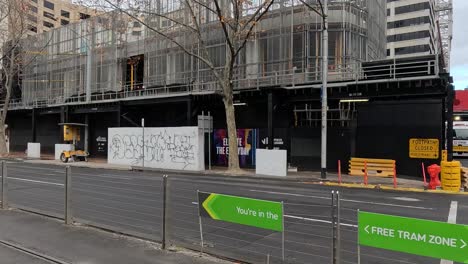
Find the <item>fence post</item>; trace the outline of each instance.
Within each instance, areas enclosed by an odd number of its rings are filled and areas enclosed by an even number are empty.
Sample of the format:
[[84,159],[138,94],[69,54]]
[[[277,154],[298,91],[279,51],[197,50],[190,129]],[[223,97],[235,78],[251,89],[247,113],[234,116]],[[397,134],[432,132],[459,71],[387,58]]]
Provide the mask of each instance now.
[[340,202],[340,194],[338,190],[335,195],[336,201],[336,206],[337,212],[336,216],[337,220],[337,229],[336,233],[337,233],[336,252],[336,263],[340,263],[340,258],[341,252],[340,254],[341,248],[341,236],[340,227],[341,223],[340,216],[341,218],[340,209],[341,209]]
[[335,264],[336,264],[336,238],[335,213],[335,191],[332,191],[331,194],[331,215],[332,233],[332,263]]
[[[357,236],[357,255],[358,259],[357,264],[361,264],[361,259],[360,248],[359,235],[359,231],[358,229]],[[359,217],[359,209],[357,209],[357,213]]]
[[282,208],[282,215],[283,213],[282,219],[283,217],[282,222],[282,230],[283,228],[282,233],[282,260],[284,263],[285,259],[285,233],[284,226],[285,228],[284,217],[284,204],[282,200],[281,204]]
[[4,161],[2,161],[2,200],[2,209],[8,209],[8,199],[7,194],[8,190],[7,179],[7,169],[6,162]]
[[166,249],[166,211],[167,193],[167,179],[168,175],[163,175],[163,202],[162,221],[162,245],[161,247],[163,250]]
[[396,168],[396,164],[394,164],[393,171],[393,183],[395,190],[397,187],[397,181]]
[[198,196],[199,190],[197,190],[198,207],[199,223],[200,238],[201,240],[200,254],[202,257],[203,253],[204,241],[203,236],[202,219],[200,212],[200,200],[198,199],[199,195]]
[[65,224],[68,225],[72,224],[72,219],[71,200],[71,170],[70,166],[67,166],[66,168],[65,187]]

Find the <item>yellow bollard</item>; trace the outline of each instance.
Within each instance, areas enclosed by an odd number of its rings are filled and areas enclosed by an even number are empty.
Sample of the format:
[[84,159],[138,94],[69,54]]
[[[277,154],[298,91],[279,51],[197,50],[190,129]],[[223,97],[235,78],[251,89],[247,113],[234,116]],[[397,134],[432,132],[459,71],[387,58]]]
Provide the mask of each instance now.
[[441,164],[441,186],[443,190],[451,191],[456,192],[460,191],[461,185],[461,165],[459,161],[452,161],[450,162],[446,161],[442,161]]

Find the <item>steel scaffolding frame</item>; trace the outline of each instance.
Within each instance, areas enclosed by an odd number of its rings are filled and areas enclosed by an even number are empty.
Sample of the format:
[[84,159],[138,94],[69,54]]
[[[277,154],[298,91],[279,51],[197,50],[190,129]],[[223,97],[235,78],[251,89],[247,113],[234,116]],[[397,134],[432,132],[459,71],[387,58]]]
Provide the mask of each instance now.
[[440,33],[440,41],[444,59],[444,61],[447,72],[449,72],[450,66],[450,60],[451,44],[453,36],[453,4],[452,0],[436,0],[436,4],[435,11],[437,15],[438,21],[438,25]]
[[[88,19],[27,38],[23,42],[25,61],[33,61],[22,67],[22,99],[12,103],[12,107],[38,107],[78,103],[86,103],[86,80],[91,77],[91,101],[126,100],[183,93],[210,93],[219,88],[211,71],[202,63],[185,53],[168,40],[161,37],[131,18],[118,12],[114,12]],[[256,26],[254,33],[240,56],[236,66],[233,82],[236,89],[257,89],[267,86],[293,87],[310,84],[318,84],[321,80],[321,18],[296,0],[279,0]],[[386,16],[386,6],[384,1],[366,0],[330,0],[329,21],[329,81],[348,81],[362,78],[361,62],[385,58],[386,44],[385,30]],[[147,13],[141,15],[141,19],[151,26],[170,32],[188,49],[198,53],[198,43],[193,33],[182,29],[170,20],[182,21],[188,19],[182,4],[175,5],[174,1],[148,0]],[[223,67],[225,56],[225,40],[217,22],[208,14],[200,16],[210,58],[217,67]],[[169,20],[149,14],[164,11]],[[87,60],[91,60],[91,76],[86,76]]]

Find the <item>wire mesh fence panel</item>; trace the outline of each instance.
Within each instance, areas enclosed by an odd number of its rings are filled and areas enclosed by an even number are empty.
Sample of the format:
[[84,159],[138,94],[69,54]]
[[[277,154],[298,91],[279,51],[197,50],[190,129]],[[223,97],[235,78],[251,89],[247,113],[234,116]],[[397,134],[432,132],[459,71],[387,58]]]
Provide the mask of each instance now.
[[200,221],[198,211],[198,200],[197,191],[230,195],[280,202],[284,202],[284,262],[283,258],[283,234],[280,232],[227,222],[219,221],[208,218],[201,217],[204,251],[221,256],[253,263],[266,263],[268,258],[271,263],[330,263],[332,255],[331,247],[332,243],[331,204],[327,199],[311,199],[300,195],[296,196],[285,197],[269,191],[268,187],[261,192],[248,192],[248,186],[241,186],[241,188],[232,188],[229,181],[224,178],[222,182],[197,180],[195,183],[191,180],[180,177],[173,178],[169,177],[168,192],[168,238],[170,243],[187,247],[196,250],[201,250],[201,244]]
[[28,179],[25,177],[13,177],[9,176],[7,179],[8,183],[7,197],[9,206],[34,212],[59,218],[63,218],[65,205],[65,192],[64,185],[62,180],[54,182],[50,182],[38,180]]
[[156,176],[138,176],[132,172],[108,172],[98,175],[91,174],[84,171],[74,172],[72,176],[73,214],[76,221],[135,236],[157,241],[161,241],[162,209],[163,205],[162,192],[162,177]]

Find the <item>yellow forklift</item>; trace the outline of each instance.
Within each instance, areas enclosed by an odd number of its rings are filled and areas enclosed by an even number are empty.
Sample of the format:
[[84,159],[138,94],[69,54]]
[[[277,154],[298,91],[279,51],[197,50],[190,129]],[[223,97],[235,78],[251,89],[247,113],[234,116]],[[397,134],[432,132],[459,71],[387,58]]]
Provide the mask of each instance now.
[[76,160],[87,161],[89,153],[83,150],[77,150],[77,144],[80,140],[80,127],[84,127],[88,125],[84,124],[76,123],[60,123],[59,125],[63,127],[63,138],[65,142],[72,144],[75,150],[63,151],[60,156],[60,160],[65,163],[72,161],[78,161]]

